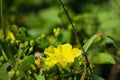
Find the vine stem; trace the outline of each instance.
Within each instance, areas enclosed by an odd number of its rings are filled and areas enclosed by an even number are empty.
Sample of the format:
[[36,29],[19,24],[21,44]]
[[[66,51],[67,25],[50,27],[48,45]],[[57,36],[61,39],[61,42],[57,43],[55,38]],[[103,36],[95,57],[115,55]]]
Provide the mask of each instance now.
[[3,6],[2,2],[3,4],[2,0],[1,1],[1,26],[3,29],[4,39],[6,42],[5,38],[6,40],[6,31],[4,22],[3,13]]
[[5,24],[4,20],[3,11],[3,4],[2,6],[3,2],[2,0],[0,1],[1,3],[1,7],[0,5],[1,9],[0,7],[1,11],[0,9],[1,13],[0,11],[1,15],[0,14],[1,18],[1,27],[3,31],[3,39],[4,39],[3,43],[0,43],[1,44],[0,47],[2,47],[3,51],[4,51],[3,56],[8,58],[9,61],[12,67],[14,68],[15,60],[13,55],[12,54],[11,50],[8,45],[6,41],[7,33]]
[[89,68],[91,75],[91,80],[95,80],[93,78],[93,74],[92,70],[90,66],[90,64],[88,60],[87,55],[81,43],[79,35],[77,32],[76,28],[75,28],[74,24],[73,24],[68,12],[65,7],[62,1],[60,0],[59,1],[62,6],[62,10],[63,9],[69,21],[73,28],[73,30],[75,34],[79,41],[81,47],[82,53],[82,54],[84,57],[86,61],[87,65],[85,65]]

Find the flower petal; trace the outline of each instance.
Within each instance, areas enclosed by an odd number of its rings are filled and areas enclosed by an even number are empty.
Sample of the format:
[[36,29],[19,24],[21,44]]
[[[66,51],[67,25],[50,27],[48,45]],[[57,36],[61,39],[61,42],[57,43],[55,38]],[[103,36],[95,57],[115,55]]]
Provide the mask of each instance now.
[[74,48],[73,47],[72,52],[73,57],[77,57],[77,56],[81,55],[81,50],[77,49],[79,48]]
[[51,47],[46,48],[44,52],[45,54],[49,56],[55,53],[55,48],[53,46],[49,46]]

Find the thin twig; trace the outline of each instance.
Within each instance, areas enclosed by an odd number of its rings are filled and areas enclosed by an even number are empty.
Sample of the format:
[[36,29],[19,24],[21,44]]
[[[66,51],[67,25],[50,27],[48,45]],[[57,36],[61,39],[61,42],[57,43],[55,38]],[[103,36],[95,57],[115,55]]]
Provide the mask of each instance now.
[[60,0],[59,0],[60,4],[61,2],[62,8],[64,11],[69,21],[73,28],[73,30],[75,34],[79,41],[81,48],[83,52],[84,53],[82,53],[87,63],[87,67],[89,68],[91,75],[91,80],[93,80],[93,75],[92,70],[89,63],[86,53],[84,49],[81,44],[81,40],[80,39],[79,34],[78,34],[76,29],[72,22],[72,21],[65,7],[64,6],[63,2]]
[[85,76],[87,72],[86,68],[87,68],[86,64],[84,62],[83,66],[84,64],[84,71],[83,72],[80,80],[85,80],[85,77],[87,76]]
[[3,28],[4,40],[6,39],[6,32],[4,20],[3,15],[3,7],[2,2],[3,4],[2,0],[1,1],[1,27]]

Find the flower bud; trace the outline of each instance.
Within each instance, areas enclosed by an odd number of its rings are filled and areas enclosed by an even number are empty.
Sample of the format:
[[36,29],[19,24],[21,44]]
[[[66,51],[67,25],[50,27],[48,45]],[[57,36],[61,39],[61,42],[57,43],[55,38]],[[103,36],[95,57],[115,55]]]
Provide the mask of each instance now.
[[18,71],[16,71],[16,76],[19,76],[20,74],[20,72]]
[[53,29],[53,30],[55,37],[59,36],[60,32],[60,28],[57,28]]
[[30,41],[30,46],[34,46],[35,45],[35,41],[33,40]]
[[32,70],[36,70],[36,69],[35,65],[31,64],[31,66]]
[[31,73],[31,71],[29,69],[28,72],[29,76]]
[[5,60],[3,56],[0,56],[0,61],[3,62]]
[[15,74],[15,72],[12,68],[12,70],[8,72],[9,77],[13,77]]
[[29,53],[33,51],[33,47],[30,47],[29,49]]

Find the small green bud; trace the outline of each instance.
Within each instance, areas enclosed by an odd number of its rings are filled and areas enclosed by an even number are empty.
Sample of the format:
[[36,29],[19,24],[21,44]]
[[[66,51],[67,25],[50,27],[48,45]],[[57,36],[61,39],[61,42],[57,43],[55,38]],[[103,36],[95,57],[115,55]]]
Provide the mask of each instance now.
[[20,72],[18,71],[16,71],[16,76],[19,76],[20,74]]
[[31,64],[31,66],[32,70],[36,70],[36,69],[35,65]]
[[94,38],[94,42],[96,43],[101,41],[102,40],[102,36],[98,36],[95,40]]
[[29,69],[28,72],[29,75],[32,73]]
[[37,74],[35,73],[32,75],[37,76]]
[[73,29],[72,25],[70,25],[66,28],[69,30],[72,30]]
[[41,38],[45,38],[46,35],[45,34],[41,34],[40,38],[41,36]]
[[8,42],[12,41],[11,40],[11,39],[8,35],[6,38],[7,43]]
[[29,53],[33,51],[33,47],[30,47],[29,49]]
[[12,70],[8,72],[9,77],[13,77],[15,74],[15,72],[12,68]]
[[15,40],[11,40],[10,43],[13,44],[15,43]]
[[54,28],[53,30],[55,37],[59,36],[60,32],[60,28]]
[[20,65],[23,61],[23,59],[19,59],[19,63]]
[[24,44],[23,48],[24,47],[25,48],[29,45],[29,41],[25,41]]
[[20,40],[15,40],[16,44],[18,45],[20,42]]
[[35,45],[35,41],[33,40],[30,41],[30,46],[34,46]]
[[5,60],[3,56],[0,56],[0,61],[3,62]]

